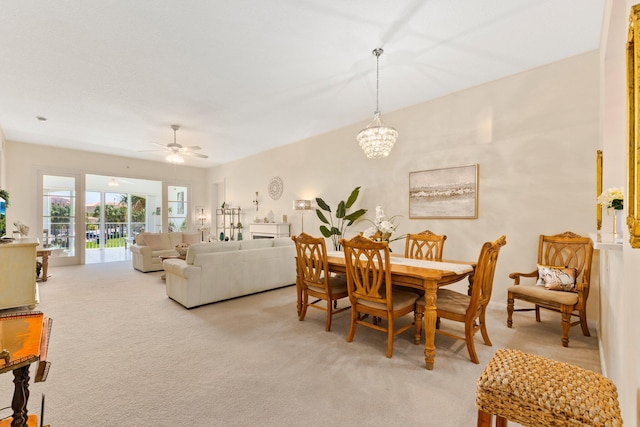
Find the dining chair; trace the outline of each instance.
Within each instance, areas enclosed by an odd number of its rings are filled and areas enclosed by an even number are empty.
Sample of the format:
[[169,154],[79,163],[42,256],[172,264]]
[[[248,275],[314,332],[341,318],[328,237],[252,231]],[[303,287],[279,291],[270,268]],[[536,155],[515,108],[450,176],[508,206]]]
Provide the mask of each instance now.
[[405,246],[405,252],[404,257],[407,258],[441,261],[443,252],[444,243],[447,238],[447,235],[438,235],[429,230],[426,230],[419,233],[406,235]]
[[[506,244],[506,237],[502,236],[495,241],[483,243],[476,266],[474,283],[470,295],[465,294],[441,287],[437,291],[436,301],[437,319],[437,326],[436,333],[465,341],[470,358],[473,363],[479,363],[474,343],[474,336],[477,331],[481,332],[485,345],[492,346],[487,332],[485,319],[486,307],[490,300],[495,270],[500,249]],[[464,336],[440,328],[440,318],[464,323],[465,332]],[[415,337],[419,342],[422,326],[422,320],[424,315],[425,301],[421,298],[416,304]]]
[[[299,235],[291,237],[295,243],[297,255],[298,279],[302,294],[302,305],[299,316],[300,321],[304,320],[308,306],[326,311],[326,332],[330,331],[333,315],[348,310],[349,306],[338,309],[337,304],[338,300],[348,297],[347,282],[344,276],[332,276],[328,269],[325,239],[321,237],[316,238],[303,232]],[[317,303],[322,301],[326,302],[325,307]],[[310,298],[317,298],[310,302]]]
[[[396,327],[396,320],[414,311],[416,301],[418,297],[417,293],[393,289],[392,285],[390,267],[390,254],[387,241],[373,241],[361,235],[357,235],[350,240],[342,238],[340,242],[344,250],[349,298],[352,306],[350,327],[347,339],[350,343],[355,336],[356,325],[364,326],[387,333],[387,357],[391,359],[393,351],[393,341],[395,336],[411,328],[413,324],[409,323],[400,327]],[[386,320],[386,327],[377,319]],[[371,316],[371,321],[366,320]]]
[[[593,245],[590,238],[569,231],[556,235],[540,235],[538,248],[537,269],[529,273],[512,273],[508,276],[514,280],[514,285],[507,289],[507,327],[512,328],[512,316],[514,311],[536,311],[536,321],[540,322],[540,307],[561,313],[562,336],[561,340],[564,347],[568,347],[569,339],[569,332],[571,327],[580,324],[584,336],[590,336],[587,321],[586,309],[589,292]],[[516,299],[534,304],[534,308],[526,308],[514,309],[514,303]],[[526,285],[522,283],[526,280],[532,281],[535,279],[537,285]],[[578,321],[572,322],[572,317],[578,317]]]

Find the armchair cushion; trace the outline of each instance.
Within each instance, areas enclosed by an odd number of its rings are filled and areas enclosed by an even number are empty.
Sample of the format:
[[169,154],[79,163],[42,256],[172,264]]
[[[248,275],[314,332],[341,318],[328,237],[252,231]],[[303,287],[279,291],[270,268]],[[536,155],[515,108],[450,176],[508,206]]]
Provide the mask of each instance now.
[[538,280],[536,285],[544,287],[551,290],[570,291],[575,291],[576,277],[576,269],[574,268],[563,267],[542,265],[538,264]]
[[547,301],[556,305],[562,304],[563,305],[575,305],[578,301],[578,293],[574,292],[553,292],[541,286],[532,286],[520,285],[508,288],[508,291],[512,293],[516,296],[523,296],[542,301]]

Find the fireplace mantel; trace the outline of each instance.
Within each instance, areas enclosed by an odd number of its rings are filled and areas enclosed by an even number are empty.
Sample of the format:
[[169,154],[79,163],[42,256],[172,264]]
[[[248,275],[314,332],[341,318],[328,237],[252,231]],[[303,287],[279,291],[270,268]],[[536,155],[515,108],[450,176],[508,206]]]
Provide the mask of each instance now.
[[249,226],[250,239],[267,238],[290,237],[290,224],[286,223],[250,223]]

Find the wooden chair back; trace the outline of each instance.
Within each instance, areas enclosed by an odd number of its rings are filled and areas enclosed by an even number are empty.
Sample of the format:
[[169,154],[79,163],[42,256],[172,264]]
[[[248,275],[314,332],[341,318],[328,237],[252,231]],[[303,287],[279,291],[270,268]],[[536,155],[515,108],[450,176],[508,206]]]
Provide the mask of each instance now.
[[494,278],[495,270],[500,249],[506,244],[506,238],[504,235],[493,242],[485,242],[482,247],[476,267],[470,302],[467,312],[467,321],[475,321],[478,313],[485,310],[490,300],[491,296]]
[[405,258],[410,258],[440,261],[442,260],[443,248],[447,235],[438,235],[428,230],[426,230],[416,234],[407,234],[405,245]]
[[392,307],[392,285],[390,271],[390,254],[387,241],[374,241],[359,235],[350,240],[343,239],[342,243],[344,248],[348,287],[349,295],[353,306],[358,299],[385,304],[390,311]]
[[302,288],[313,287],[321,288],[330,295],[331,290],[328,284],[328,279],[329,275],[324,273],[328,271],[327,253],[325,239],[321,237],[316,238],[303,232],[299,235],[292,238],[295,243],[297,255],[298,273]]
[[539,235],[538,260],[538,264],[552,266],[576,268],[576,283],[581,285],[575,287],[580,287],[585,301],[589,292],[591,268],[593,249],[592,243],[590,238],[581,236],[571,232],[567,232],[557,235]]

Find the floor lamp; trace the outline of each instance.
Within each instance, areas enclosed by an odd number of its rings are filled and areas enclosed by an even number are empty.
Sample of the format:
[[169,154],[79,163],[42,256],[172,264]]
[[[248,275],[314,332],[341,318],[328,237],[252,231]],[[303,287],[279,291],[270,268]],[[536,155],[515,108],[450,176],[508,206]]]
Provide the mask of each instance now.
[[302,232],[304,232],[304,211],[311,210],[311,200],[294,200],[294,210],[299,211],[301,211],[302,225]]

